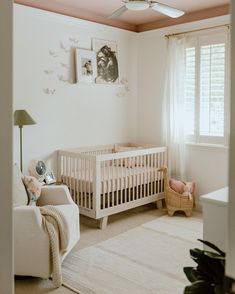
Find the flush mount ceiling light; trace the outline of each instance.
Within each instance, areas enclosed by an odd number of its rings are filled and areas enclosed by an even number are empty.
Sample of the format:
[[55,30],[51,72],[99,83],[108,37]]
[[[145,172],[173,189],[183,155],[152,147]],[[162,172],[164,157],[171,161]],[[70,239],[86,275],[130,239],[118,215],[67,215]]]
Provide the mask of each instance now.
[[142,1],[138,0],[140,1],[130,1],[126,3],[125,7],[129,10],[135,10],[135,11],[148,9],[150,5],[148,2]]
[[128,10],[133,10],[138,11],[145,10],[149,8],[159,12],[173,18],[176,18],[181,16],[184,15],[184,11],[179,10],[170,6],[151,0],[123,0],[124,4],[124,5],[115,11],[113,12],[111,16],[109,16],[109,19],[113,19],[117,18],[127,11]]

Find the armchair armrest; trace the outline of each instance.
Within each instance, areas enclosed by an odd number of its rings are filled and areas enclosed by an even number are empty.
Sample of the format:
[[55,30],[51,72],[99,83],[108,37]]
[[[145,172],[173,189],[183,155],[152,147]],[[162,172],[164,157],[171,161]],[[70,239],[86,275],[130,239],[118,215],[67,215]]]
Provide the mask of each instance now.
[[22,230],[26,229],[28,232],[29,228],[29,224],[31,224],[33,228],[32,232],[35,232],[36,228],[37,229],[41,230],[42,226],[42,217],[38,207],[34,206],[16,206],[18,207],[14,207],[14,226],[16,227],[20,227],[21,231]]
[[48,205],[56,205],[73,204],[75,205],[74,201],[73,201],[67,186],[65,185],[60,185],[58,186],[42,186],[41,195],[38,200],[37,203],[37,205],[41,206]]
[[48,278],[51,274],[50,261],[50,249],[48,236],[44,228],[42,218],[39,207],[35,206],[21,206],[17,207],[14,207],[13,214],[14,212],[14,261],[15,275],[25,275],[36,276],[44,278]]

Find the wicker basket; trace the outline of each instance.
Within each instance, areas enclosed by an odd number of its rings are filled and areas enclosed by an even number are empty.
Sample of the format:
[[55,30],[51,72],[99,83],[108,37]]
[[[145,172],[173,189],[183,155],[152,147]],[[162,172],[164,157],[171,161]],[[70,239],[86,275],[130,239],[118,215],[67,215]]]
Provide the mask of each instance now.
[[167,168],[163,168],[164,172],[165,193],[165,196],[168,213],[171,217],[177,211],[181,211],[185,212],[186,216],[191,216],[192,214],[194,203],[194,195],[192,195],[192,197],[181,195],[183,194],[178,193],[172,189],[169,185],[169,181],[167,172]]

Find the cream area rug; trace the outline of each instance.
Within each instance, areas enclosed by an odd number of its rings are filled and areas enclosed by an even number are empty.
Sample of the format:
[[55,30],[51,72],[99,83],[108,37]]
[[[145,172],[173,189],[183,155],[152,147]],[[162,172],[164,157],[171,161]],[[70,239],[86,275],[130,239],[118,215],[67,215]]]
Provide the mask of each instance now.
[[182,294],[185,286],[189,284],[183,272],[183,267],[193,265],[189,255],[189,248],[201,247],[197,239],[202,237],[202,220],[198,218],[187,218],[183,216],[178,216],[172,217],[164,216],[121,234],[113,238],[71,254],[65,261],[63,265],[63,284],[77,293],[84,294]]

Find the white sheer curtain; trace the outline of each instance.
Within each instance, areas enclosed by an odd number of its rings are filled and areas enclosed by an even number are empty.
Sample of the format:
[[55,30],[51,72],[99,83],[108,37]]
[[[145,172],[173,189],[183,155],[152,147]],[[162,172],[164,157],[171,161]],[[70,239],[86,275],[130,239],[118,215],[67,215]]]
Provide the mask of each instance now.
[[184,99],[185,61],[186,39],[185,37],[170,37],[168,40],[167,69],[166,74],[166,81],[163,108],[163,136],[165,143],[168,148],[168,165],[170,176],[176,178],[183,180],[186,178],[185,171],[185,136],[184,127],[186,123],[184,116],[184,110],[185,106]]

